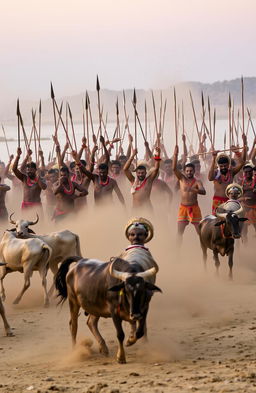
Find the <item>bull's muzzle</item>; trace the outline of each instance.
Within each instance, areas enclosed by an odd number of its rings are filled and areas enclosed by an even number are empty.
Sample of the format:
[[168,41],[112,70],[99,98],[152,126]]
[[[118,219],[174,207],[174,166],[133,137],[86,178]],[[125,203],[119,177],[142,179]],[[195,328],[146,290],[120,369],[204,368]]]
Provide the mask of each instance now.
[[142,319],[143,316],[139,313],[135,314],[131,314],[130,316],[130,318],[132,321],[136,321]]

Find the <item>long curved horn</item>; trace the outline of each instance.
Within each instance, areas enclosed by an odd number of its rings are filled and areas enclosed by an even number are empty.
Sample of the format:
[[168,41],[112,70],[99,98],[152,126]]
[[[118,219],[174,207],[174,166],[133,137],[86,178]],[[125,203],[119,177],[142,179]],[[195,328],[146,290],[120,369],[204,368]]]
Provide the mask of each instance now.
[[34,221],[29,221],[29,225],[31,225],[29,226],[37,224],[39,220],[39,217],[37,213],[36,212],[37,219],[33,222]]
[[216,215],[217,217],[222,219],[226,219],[227,213],[218,213],[216,210]]
[[147,271],[137,273],[136,276],[141,277],[144,279],[150,278],[150,277],[154,276],[157,272],[156,268],[154,267],[151,268],[146,270]]
[[10,216],[9,218],[9,222],[14,225],[16,225],[16,222],[12,220],[12,216],[14,215],[14,211]]
[[109,270],[110,275],[122,281],[125,281],[130,275],[131,277],[131,274],[127,272],[122,272],[115,269],[114,270],[114,265],[116,261],[116,259],[114,259],[110,265]]
[[242,206],[236,211],[233,212],[237,215],[241,214],[244,210]]

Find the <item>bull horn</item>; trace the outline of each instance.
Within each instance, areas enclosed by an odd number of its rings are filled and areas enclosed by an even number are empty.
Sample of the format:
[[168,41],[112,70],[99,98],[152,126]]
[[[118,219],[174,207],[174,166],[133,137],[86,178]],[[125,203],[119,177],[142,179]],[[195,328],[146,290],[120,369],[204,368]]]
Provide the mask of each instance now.
[[218,213],[216,210],[216,215],[217,217],[222,219],[226,219],[227,213]]
[[14,211],[10,216],[9,218],[9,222],[14,225],[16,225],[16,222],[12,220],[12,216],[14,215]]
[[136,276],[143,278],[145,281],[148,278],[150,278],[156,274],[157,272],[156,268],[155,267],[151,267],[153,268],[148,269],[145,271],[137,273]]
[[243,207],[241,204],[241,206],[238,210],[234,212],[237,216],[241,214],[243,211]]
[[111,276],[116,278],[122,281],[125,281],[131,274],[127,272],[122,272],[115,269],[114,270],[114,265],[116,261],[116,259],[111,258],[111,262],[112,261],[109,268],[109,272]]
[[39,217],[37,213],[36,212],[37,219],[33,222],[34,221],[29,221],[29,225],[31,225],[29,226],[37,224],[39,220]]

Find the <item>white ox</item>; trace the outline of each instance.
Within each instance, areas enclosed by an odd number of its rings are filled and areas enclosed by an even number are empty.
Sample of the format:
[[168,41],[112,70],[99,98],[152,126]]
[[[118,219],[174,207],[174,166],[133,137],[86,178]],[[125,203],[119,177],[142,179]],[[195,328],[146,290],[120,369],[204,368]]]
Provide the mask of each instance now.
[[44,291],[44,303],[46,307],[49,303],[49,298],[47,292],[46,281],[46,277],[49,265],[49,260],[51,257],[52,250],[46,243],[39,239],[17,239],[16,234],[10,231],[5,231],[0,243],[0,261],[6,264],[0,267],[1,293],[3,301],[5,298],[5,292],[3,284],[3,280],[7,273],[18,271],[24,273],[24,285],[20,293],[13,302],[15,304],[19,303],[24,293],[30,287],[30,278],[32,277],[33,271],[38,271],[42,280],[42,283]]
[[80,241],[79,236],[71,231],[67,230],[52,232],[46,235],[38,235],[33,232],[28,226],[35,225],[39,219],[38,214],[35,222],[30,221],[22,220],[13,221],[12,219],[13,213],[10,217],[10,223],[16,226],[14,230],[16,232],[16,236],[22,238],[37,238],[48,244],[51,248],[52,252],[51,256],[49,260],[49,267],[53,274],[54,280],[48,294],[49,296],[53,293],[54,287],[55,277],[58,271],[58,264],[64,261],[66,258],[74,256],[81,256]]

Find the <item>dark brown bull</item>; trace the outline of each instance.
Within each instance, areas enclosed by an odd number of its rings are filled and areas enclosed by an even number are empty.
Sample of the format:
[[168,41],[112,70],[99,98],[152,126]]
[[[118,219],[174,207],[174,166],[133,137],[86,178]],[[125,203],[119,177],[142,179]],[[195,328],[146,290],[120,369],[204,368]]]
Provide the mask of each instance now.
[[228,255],[229,275],[230,279],[232,279],[233,258],[234,250],[234,245],[235,239],[239,239],[241,236],[241,231],[239,223],[248,219],[240,217],[238,215],[242,213],[242,208],[235,212],[230,211],[225,213],[218,213],[216,217],[211,215],[206,217],[200,222],[199,227],[199,234],[201,246],[203,253],[203,259],[206,266],[207,254],[207,248],[212,249],[216,268],[218,275],[219,265],[220,267],[219,254],[222,256]]
[[[124,333],[122,327],[122,321],[125,320],[136,326],[134,337],[130,337],[128,341],[128,345],[135,343],[137,339],[141,338],[144,334],[147,314],[150,300],[154,291],[161,291],[158,287],[146,280],[156,274],[156,269],[154,268],[143,271],[142,267],[137,263],[129,263],[119,258],[115,258],[109,262],[104,263],[100,261],[89,259],[82,259],[78,257],[69,258],[61,264],[55,281],[57,290],[62,302],[68,298],[69,302],[71,318],[70,319],[70,326],[73,344],[76,344],[77,324],[80,306],[84,309],[86,315],[88,315],[87,323],[89,328],[99,344],[100,352],[106,355],[108,354],[108,349],[106,344],[98,329],[98,322],[100,317],[111,317],[114,323],[116,329],[119,346],[117,354],[117,360],[120,364],[126,362],[123,344],[124,338]],[[74,262],[73,266],[69,266]]]

